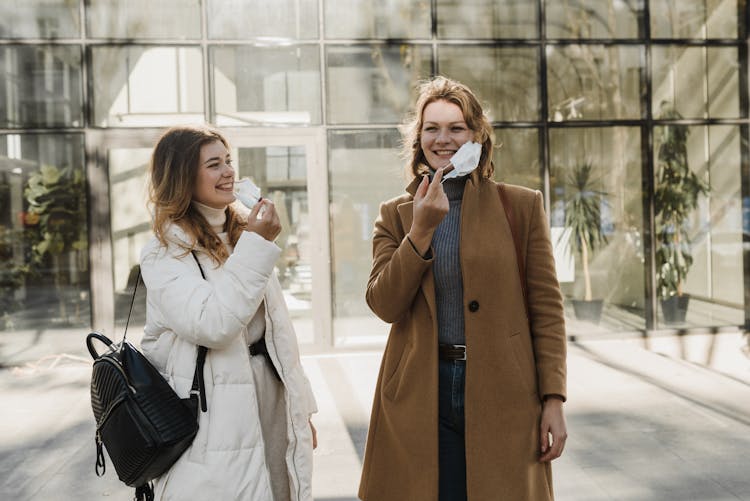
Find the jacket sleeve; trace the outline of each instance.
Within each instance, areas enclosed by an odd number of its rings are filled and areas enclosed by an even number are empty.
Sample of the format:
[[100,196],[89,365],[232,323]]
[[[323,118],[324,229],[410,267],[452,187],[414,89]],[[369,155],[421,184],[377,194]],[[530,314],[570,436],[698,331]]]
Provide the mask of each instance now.
[[273,272],[274,265],[281,251],[275,244],[266,240],[256,233],[244,232],[238,241],[233,253],[221,267],[213,272],[211,283],[203,279],[192,256],[184,254],[184,250],[170,246],[155,245],[144,248],[141,260],[142,275],[147,288],[148,301],[157,318],[153,319],[158,325],[195,344],[214,349],[225,347],[240,334],[255,312],[263,299],[267,283]]
[[539,383],[540,395],[558,394],[566,399],[566,339],[563,301],[556,275],[548,222],[544,212],[542,196],[537,190],[533,203],[529,225],[526,258],[526,276],[530,325]]
[[428,258],[421,257],[406,236],[400,237],[397,233],[399,227],[398,214],[393,204],[383,203],[380,208],[380,214],[375,223],[373,242],[373,264],[366,291],[366,301],[373,312],[385,322],[392,323],[402,318],[410,308],[415,296],[419,289],[424,274],[432,265],[433,260],[431,250]]

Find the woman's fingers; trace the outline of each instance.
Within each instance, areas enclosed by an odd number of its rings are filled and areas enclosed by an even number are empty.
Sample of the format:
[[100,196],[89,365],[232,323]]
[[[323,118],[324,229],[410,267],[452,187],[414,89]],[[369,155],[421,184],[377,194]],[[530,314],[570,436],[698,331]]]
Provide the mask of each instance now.
[[442,187],[440,187],[442,178],[444,173],[444,168],[441,168],[436,170],[435,174],[431,183],[430,187],[433,191],[433,192],[439,188],[442,193]]
[[560,457],[564,449],[567,438],[567,429],[564,415],[562,402],[554,398],[545,401],[542,412],[542,418],[540,424],[540,444],[541,454],[539,458],[539,462],[548,462]]
[[260,201],[253,206],[247,218],[248,222],[256,220],[258,216],[260,210],[263,205],[263,200],[265,199],[261,199]]
[[[262,199],[253,209],[248,217],[247,227],[247,231],[255,232],[267,240],[272,241],[278,236],[281,230],[280,221],[274,205],[270,200]],[[260,216],[257,215],[260,211]]]
[[[551,461],[558,458],[562,455],[564,449],[566,438],[561,436],[557,436],[557,437],[553,434],[551,442],[547,447],[546,452],[543,452],[539,459],[540,462],[546,462]],[[545,441],[549,442],[549,438]]]
[[420,200],[424,198],[427,192],[430,185],[428,176],[423,176],[421,181],[417,188],[416,192],[414,197],[415,201]]
[[418,233],[431,234],[443,219],[448,212],[449,204],[441,184],[442,174],[442,169],[438,169],[430,182],[426,175],[422,180],[415,194],[413,209],[413,229]]

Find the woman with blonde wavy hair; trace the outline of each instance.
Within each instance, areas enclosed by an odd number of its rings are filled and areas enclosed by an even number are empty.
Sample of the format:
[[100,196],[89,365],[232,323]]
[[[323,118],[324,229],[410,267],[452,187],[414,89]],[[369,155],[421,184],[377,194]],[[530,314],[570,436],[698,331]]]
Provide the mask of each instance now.
[[150,197],[153,210],[155,237],[142,249],[141,272],[147,288],[147,314],[142,351],[163,374],[181,397],[189,397],[199,345],[208,348],[204,369],[206,411],[199,413],[199,430],[194,442],[173,466],[154,483],[156,500],[208,500],[311,501],[312,452],[316,439],[310,416],[317,411],[314,397],[300,362],[296,337],[273,266],[282,251],[274,242],[281,229],[276,211],[270,200],[262,199],[249,210],[234,203],[235,171],[228,142],[220,132],[207,126],[179,126],[166,131],[154,148],[150,168]]
[[[373,236],[373,263],[365,297],[372,311],[391,326],[376,387],[359,492],[362,500],[456,501],[471,500],[543,501],[553,499],[550,461],[561,455],[567,436],[563,408],[566,392],[566,342],[562,299],[557,279],[541,192],[493,182],[493,130],[476,96],[468,87],[452,79],[437,77],[420,85],[414,112],[402,129],[407,172],[412,179],[404,194],[381,204]],[[446,168],[460,147],[470,141],[482,145],[477,168],[470,175],[446,178]]]

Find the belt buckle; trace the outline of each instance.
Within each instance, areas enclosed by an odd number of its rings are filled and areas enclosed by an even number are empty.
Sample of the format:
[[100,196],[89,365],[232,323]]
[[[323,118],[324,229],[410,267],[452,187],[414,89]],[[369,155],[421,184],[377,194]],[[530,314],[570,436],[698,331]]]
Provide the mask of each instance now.
[[456,360],[461,361],[465,361],[467,360],[466,355],[466,345],[454,345],[454,348],[459,348],[463,349],[463,354],[461,358],[457,358]]

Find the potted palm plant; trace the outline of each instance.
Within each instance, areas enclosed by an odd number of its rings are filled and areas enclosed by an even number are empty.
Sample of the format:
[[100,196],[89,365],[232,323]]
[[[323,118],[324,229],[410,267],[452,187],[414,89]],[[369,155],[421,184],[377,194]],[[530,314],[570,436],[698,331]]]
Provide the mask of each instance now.
[[593,187],[594,181],[591,174],[592,165],[589,161],[575,166],[569,177],[568,183],[571,190],[565,204],[565,218],[564,223],[569,239],[569,246],[578,253],[581,259],[584,282],[584,300],[574,299],[573,303],[575,314],[578,319],[593,321],[598,323],[601,315],[603,301],[599,299],[593,299],[589,265],[589,261],[595,251],[607,242],[606,236],[601,232],[601,206],[607,194]]
[[[691,248],[691,240],[688,230],[688,220],[698,205],[699,196],[708,194],[709,186],[690,169],[688,164],[687,141],[689,126],[680,124],[668,124],[657,128],[658,136],[657,165],[654,200],[657,249],[655,254],[657,283],[657,294],[660,299],[665,322],[669,323],[684,322],[690,296],[684,293],[683,288],[684,282],[693,263]],[[681,119],[681,115],[666,103],[662,103],[660,119]]]

